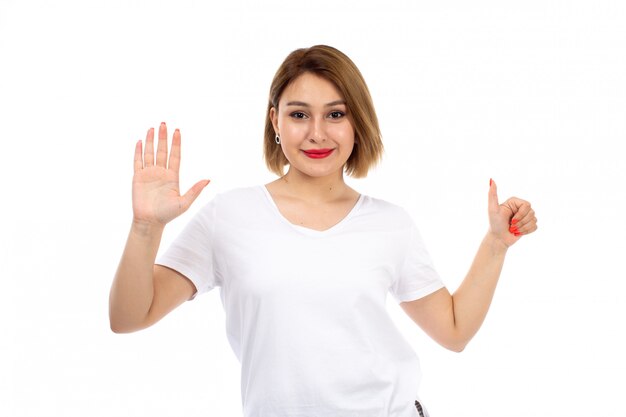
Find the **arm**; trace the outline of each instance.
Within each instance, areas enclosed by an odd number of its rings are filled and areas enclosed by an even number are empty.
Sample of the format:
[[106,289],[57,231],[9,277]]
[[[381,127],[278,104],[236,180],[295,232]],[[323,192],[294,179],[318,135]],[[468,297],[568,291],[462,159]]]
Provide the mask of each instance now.
[[167,133],[165,124],[161,123],[156,161],[154,166],[153,144],[154,130],[150,129],[147,134],[145,154],[142,159],[142,146],[141,141],[137,143],[135,151],[135,171],[133,179],[133,221],[127,242],[111,288],[109,303],[109,313],[111,329],[116,333],[136,331],[152,325],[195,293],[195,287],[190,281],[176,271],[154,264],[165,225],[174,218],[186,211],[209,181],[201,181],[196,184],[184,195],[180,196],[178,186],[178,173],[180,157],[180,134],[178,130],[174,133],[168,167],[167,164]]
[[192,282],[176,271],[154,264],[163,228],[151,228],[133,223],[120,263],[111,288],[109,313],[111,329],[116,333],[125,333],[143,329],[152,325],[185,301],[191,298],[196,291],[195,287]]
[[498,204],[496,184],[492,182],[490,186],[489,199],[489,209],[490,229],[481,244],[467,275],[453,296],[444,288],[421,299],[400,304],[404,311],[430,336],[444,347],[457,352],[461,352],[481,326],[489,309],[502,268],[507,250],[524,235],[534,232],[537,228],[535,214],[528,202],[513,197],[502,204]]

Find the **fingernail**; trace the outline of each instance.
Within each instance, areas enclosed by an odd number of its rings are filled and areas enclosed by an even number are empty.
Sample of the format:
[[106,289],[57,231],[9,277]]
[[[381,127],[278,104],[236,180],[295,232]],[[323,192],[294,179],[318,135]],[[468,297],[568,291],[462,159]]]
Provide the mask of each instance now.
[[519,233],[519,231],[516,226],[511,226],[509,229],[510,232],[514,234],[517,233]]
[[514,233],[515,236],[521,236],[521,233],[517,232],[518,233]]
[[516,225],[514,224],[518,223],[519,220],[517,219],[512,219],[511,222],[512,225]]
[[161,122],[161,124],[163,127],[166,123],[165,122]]
[[493,181],[490,177],[490,181],[489,184],[491,188]]

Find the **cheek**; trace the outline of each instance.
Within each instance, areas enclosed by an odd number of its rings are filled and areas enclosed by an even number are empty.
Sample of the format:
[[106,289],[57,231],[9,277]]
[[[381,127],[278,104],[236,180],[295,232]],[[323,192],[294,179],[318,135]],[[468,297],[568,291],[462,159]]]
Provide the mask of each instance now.
[[304,134],[305,130],[303,126],[296,123],[283,123],[279,126],[281,133],[281,137],[283,137],[287,140],[290,138],[297,139]]
[[354,135],[354,130],[351,125],[339,125],[330,131],[331,134],[335,139],[347,144],[349,143],[353,143],[355,134]]

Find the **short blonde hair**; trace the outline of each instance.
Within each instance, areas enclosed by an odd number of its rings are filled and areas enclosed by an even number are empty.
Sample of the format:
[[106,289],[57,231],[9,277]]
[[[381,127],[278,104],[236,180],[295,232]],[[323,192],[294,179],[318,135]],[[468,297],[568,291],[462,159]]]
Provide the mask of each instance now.
[[277,71],[271,84],[266,118],[264,144],[264,156],[266,164],[270,170],[280,176],[284,174],[284,166],[289,163],[282,151],[281,147],[276,144],[275,139],[276,134],[270,116],[271,108],[278,110],[278,105],[281,95],[288,85],[301,75],[305,73],[312,73],[333,83],[346,101],[349,117],[353,125],[355,133],[355,146],[344,167],[346,174],[356,178],[365,177],[371,167],[375,166],[381,159],[383,151],[383,145],[377,117],[369,91],[364,79],[357,67],[347,56],[340,51],[332,47],[324,45],[319,45],[308,48],[298,49],[289,54]]

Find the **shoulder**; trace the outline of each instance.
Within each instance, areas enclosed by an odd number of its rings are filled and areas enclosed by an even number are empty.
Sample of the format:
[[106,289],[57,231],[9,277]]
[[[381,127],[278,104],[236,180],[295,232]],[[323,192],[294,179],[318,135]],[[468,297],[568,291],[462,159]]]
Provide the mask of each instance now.
[[208,218],[222,222],[244,226],[251,222],[256,218],[264,217],[264,213],[268,213],[267,206],[267,199],[263,186],[257,185],[258,186],[241,187],[219,192],[208,202],[202,210]]
[[360,209],[361,214],[371,219],[375,219],[377,223],[385,224],[386,226],[390,227],[394,226],[400,228],[410,228],[414,223],[412,218],[408,211],[402,207],[398,205],[385,200],[366,195],[362,195],[361,210]]
[[256,186],[252,186],[236,188],[220,192],[214,197],[213,201],[219,205],[236,205],[261,200],[264,196],[264,192],[262,186],[258,185]]
[[373,212],[377,213],[384,216],[400,217],[403,219],[410,218],[409,213],[402,207],[398,205],[385,200],[367,195],[362,196],[363,201],[363,205],[364,209]]
[[246,199],[253,198],[257,198],[263,194],[262,185],[253,185],[255,186],[240,187],[218,192],[216,198],[222,199],[226,201],[233,200]]

